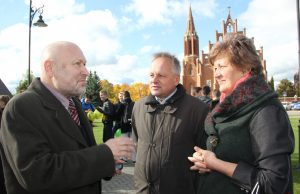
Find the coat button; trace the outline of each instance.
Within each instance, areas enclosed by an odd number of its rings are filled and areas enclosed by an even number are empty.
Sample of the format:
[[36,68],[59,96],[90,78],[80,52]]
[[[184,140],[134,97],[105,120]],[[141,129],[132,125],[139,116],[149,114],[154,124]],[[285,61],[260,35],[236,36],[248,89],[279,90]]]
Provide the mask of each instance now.
[[151,143],[150,146],[151,147],[155,147],[157,145],[155,143]]

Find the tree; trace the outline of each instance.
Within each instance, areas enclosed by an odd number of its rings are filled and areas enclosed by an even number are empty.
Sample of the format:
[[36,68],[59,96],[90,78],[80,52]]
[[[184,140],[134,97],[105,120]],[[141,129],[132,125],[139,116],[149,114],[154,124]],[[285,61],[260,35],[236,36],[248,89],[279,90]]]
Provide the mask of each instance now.
[[101,89],[100,79],[95,70],[93,74],[90,70],[89,76],[87,77],[87,81],[86,94],[90,96],[91,96],[92,103],[96,106],[99,106],[100,104],[100,100],[99,93]]
[[131,99],[132,97],[133,101],[135,101],[139,100],[139,99],[148,95],[149,95],[149,89],[148,84],[140,83],[135,83],[131,85],[129,91],[131,94]]
[[275,90],[274,84],[274,80],[272,75],[270,82],[269,80],[268,83],[268,84],[270,88],[274,91],[275,91],[274,88]]
[[[21,93],[26,90],[27,90],[28,86],[28,69],[25,75],[24,73],[22,77],[24,77],[19,81],[19,85],[16,88],[16,92],[17,94]],[[30,74],[30,80],[32,81],[35,77],[31,71]]]
[[102,90],[106,90],[108,93],[108,97],[112,99],[115,97],[113,86],[114,85],[107,80],[105,79],[100,81],[102,89]]
[[276,91],[279,96],[283,96],[284,92],[286,92],[286,96],[289,97],[293,97],[295,94],[296,93],[294,89],[293,83],[291,82],[287,79],[282,79],[284,80],[281,80],[277,87]]
[[124,83],[125,84],[117,84],[113,85],[113,95],[114,97],[112,99],[113,102],[117,102],[118,100],[118,94],[122,91],[129,91],[130,87],[128,84]]

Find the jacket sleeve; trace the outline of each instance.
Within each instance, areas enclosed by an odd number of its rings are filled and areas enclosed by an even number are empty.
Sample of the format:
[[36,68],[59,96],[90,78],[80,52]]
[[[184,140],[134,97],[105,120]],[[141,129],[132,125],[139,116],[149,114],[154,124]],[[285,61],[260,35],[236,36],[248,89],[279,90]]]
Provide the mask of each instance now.
[[288,190],[292,182],[291,177],[291,166],[290,155],[293,151],[294,147],[294,135],[287,115],[285,111],[279,107],[272,105],[263,108],[254,115],[250,123],[250,136],[252,144],[252,153],[254,157],[254,164],[248,164],[244,162],[239,162],[233,176],[234,182],[236,183],[246,190],[252,190],[257,182],[259,185],[261,190],[265,193],[276,193],[281,194]]
[[114,116],[114,106],[111,102],[107,101],[104,102],[102,107],[98,107],[97,110],[102,113],[108,116]]

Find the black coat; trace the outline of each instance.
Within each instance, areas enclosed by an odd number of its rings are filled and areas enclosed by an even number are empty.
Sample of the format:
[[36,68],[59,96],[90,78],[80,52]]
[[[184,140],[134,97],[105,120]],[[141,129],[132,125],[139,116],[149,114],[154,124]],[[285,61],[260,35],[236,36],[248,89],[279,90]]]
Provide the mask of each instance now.
[[[0,141],[3,149],[1,151],[3,161],[7,190],[9,194],[53,194],[57,193],[62,194],[100,194],[101,178],[112,176],[114,172],[114,159],[111,150],[105,144],[96,146],[91,126],[85,114],[82,110],[78,99],[73,98],[77,109],[82,126],[87,136],[87,140],[85,139],[80,130],[72,120],[67,110],[57,98],[43,85],[39,79],[35,79],[28,90],[10,100],[4,111],[0,134]],[[92,144],[90,147],[88,141]]]

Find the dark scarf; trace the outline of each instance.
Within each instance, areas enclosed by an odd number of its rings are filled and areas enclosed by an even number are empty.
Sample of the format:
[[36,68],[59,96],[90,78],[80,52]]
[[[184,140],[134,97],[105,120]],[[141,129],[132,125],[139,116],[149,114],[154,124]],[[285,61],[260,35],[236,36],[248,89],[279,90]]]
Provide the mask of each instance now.
[[[251,75],[248,79],[238,85],[230,95],[226,96],[223,102],[217,104],[215,108],[207,115],[205,122],[205,130],[208,136],[207,143],[207,150],[213,151],[217,147],[218,141],[218,132],[215,128],[216,118],[220,123],[224,118],[223,122],[227,118],[233,116],[251,104],[255,103],[257,99],[265,95],[277,96],[268,86],[262,75]],[[222,117],[222,119],[218,118]]]

